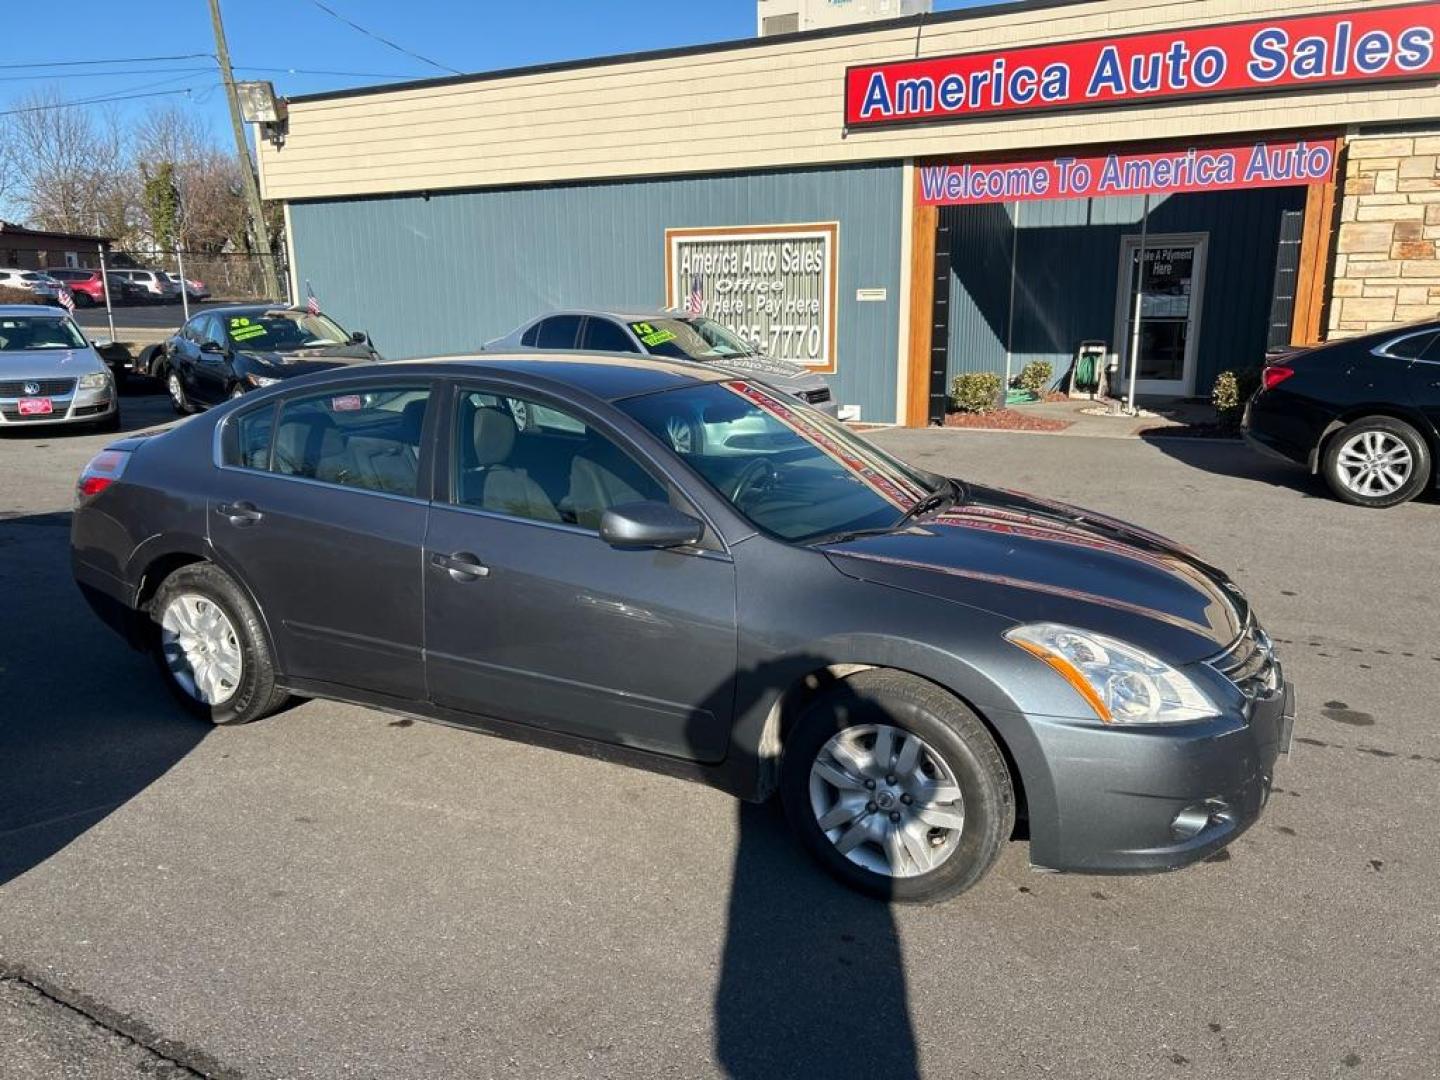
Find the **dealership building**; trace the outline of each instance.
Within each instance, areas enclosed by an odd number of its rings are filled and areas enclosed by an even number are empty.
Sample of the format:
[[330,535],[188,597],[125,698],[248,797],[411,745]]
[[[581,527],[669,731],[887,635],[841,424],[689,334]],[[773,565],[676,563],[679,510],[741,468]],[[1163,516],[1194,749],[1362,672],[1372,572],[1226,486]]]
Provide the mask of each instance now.
[[282,118],[257,131],[262,191],[285,206],[294,295],[312,293],[343,323],[368,330],[387,356],[469,351],[549,308],[677,306],[700,309],[775,353],[827,372],[839,399],[865,420],[920,425],[939,418],[953,376],[966,371],[1016,372],[1030,359],[1048,359],[1062,375],[1082,343],[1101,342],[1146,395],[1204,396],[1220,371],[1258,366],[1268,347],[1306,343],[1440,314],[1440,4],[1310,0],[1028,0],[695,47],[290,98]]

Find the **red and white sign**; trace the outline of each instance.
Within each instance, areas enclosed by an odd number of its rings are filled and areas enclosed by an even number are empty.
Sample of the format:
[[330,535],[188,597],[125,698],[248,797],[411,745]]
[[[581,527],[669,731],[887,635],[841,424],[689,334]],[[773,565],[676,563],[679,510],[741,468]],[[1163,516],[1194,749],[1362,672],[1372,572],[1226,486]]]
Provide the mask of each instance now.
[[18,402],[18,416],[27,416],[48,415],[53,413],[53,401],[49,398],[20,398]]
[[1440,2],[1425,2],[1296,17],[1197,27],[1017,49],[851,67],[846,71],[845,122],[849,128],[901,123],[932,123],[984,116],[1147,102],[1213,95],[1233,95],[1365,82],[1440,78]]
[[942,164],[917,167],[921,205],[956,205],[1211,191],[1302,185],[1328,181],[1333,175],[1336,153],[1334,141],[1303,142],[1259,143],[1244,146],[1195,148],[1163,153],[1117,154],[1089,157],[1066,156],[1010,162]]

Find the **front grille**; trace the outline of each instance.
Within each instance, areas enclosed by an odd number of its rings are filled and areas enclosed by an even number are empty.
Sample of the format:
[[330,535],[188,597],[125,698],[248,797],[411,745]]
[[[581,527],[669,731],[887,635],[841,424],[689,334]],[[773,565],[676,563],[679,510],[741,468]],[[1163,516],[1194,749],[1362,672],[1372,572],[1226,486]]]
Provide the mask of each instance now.
[[817,404],[827,402],[831,399],[831,392],[828,387],[820,389],[807,391],[801,391],[797,396],[808,403],[813,404]]
[[1278,686],[1278,668],[1272,642],[1252,616],[1241,636],[1223,653],[1207,662],[1228,678],[1248,697],[1252,698],[1274,692]]
[[[12,380],[0,381],[0,398],[37,397],[49,397],[66,396],[73,392],[75,379],[37,379],[35,380]],[[32,392],[25,390],[26,382],[32,382],[39,388]]]

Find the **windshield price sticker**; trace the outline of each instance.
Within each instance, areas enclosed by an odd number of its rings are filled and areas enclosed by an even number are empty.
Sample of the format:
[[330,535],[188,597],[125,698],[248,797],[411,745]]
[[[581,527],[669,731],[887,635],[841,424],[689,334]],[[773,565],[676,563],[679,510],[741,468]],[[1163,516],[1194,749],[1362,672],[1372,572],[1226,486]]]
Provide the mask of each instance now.
[[720,323],[751,347],[771,357],[825,372],[835,371],[838,224],[821,224],[668,229],[666,235],[667,303],[691,316],[705,316]]
[[675,339],[677,335],[672,331],[661,329],[656,329],[652,324],[644,322],[630,324],[631,329],[645,346],[650,347],[659,346]]
[[241,342],[265,336],[266,328],[262,325],[254,323],[247,317],[234,317],[229,320],[230,336],[235,342]]

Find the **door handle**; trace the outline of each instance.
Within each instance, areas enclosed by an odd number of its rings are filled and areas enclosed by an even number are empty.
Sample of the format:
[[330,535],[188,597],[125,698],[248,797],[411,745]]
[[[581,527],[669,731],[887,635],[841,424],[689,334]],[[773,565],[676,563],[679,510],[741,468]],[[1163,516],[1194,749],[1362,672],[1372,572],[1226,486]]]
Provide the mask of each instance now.
[[241,527],[249,526],[260,522],[264,515],[251,503],[246,500],[234,503],[223,503],[217,506],[217,512],[228,519],[232,524]]
[[448,572],[452,578],[458,582],[469,582],[488,576],[490,572],[489,568],[479,561],[478,557],[468,552],[459,552],[449,555],[436,553],[431,555],[431,565]]

